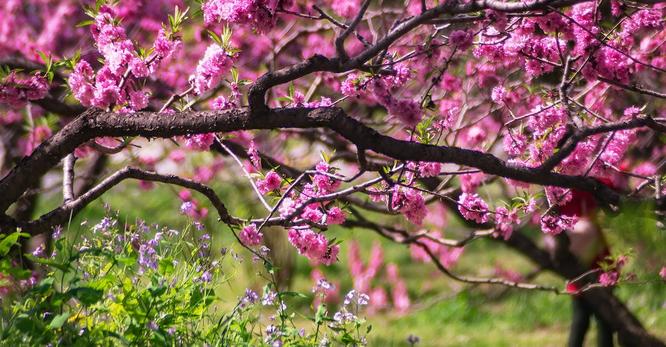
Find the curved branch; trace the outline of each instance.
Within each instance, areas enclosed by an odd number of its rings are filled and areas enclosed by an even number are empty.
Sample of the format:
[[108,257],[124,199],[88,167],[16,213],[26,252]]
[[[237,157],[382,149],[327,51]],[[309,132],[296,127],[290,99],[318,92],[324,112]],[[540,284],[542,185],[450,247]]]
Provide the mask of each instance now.
[[126,179],[133,179],[165,183],[175,185],[194,190],[204,195],[211,203],[218,213],[222,222],[232,225],[240,224],[241,220],[230,215],[227,209],[212,188],[197,182],[174,175],[164,175],[131,167],[127,167],[116,172],[105,179],[97,185],[79,197],[75,199],[67,201],[59,207],[41,216],[36,220],[26,223],[21,226],[23,230],[33,234],[41,232],[44,230],[50,230],[53,226],[65,223],[71,216],[75,215],[90,203],[98,198],[107,191]]
[[[252,116],[249,111],[238,109],[222,111],[189,111],[167,115],[151,112],[139,112],[132,114],[109,113],[91,109],[72,121],[60,131],[44,142],[28,157],[15,166],[0,182],[0,211],[4,211],[23,194],[26,189],[78,146],[96,137],[109,136],[137,136],[166,138],[190,134],[258,129],[303,128],[329,128],[356,145],[398,160],[450,163],[476,168],[486,173],[529,183],[590,191],[603,203],[616,205],[621,202],[621,195],[592,178],[545,172],[537,168],[512,165],[488,153],[454,147],[430,145],[396,139],[379,133],[347,115],[340,108],[330,107],[326,108],[292,108],[269,110],[260,117]],[[666,127],[646,116],[626,121],[606,124],[582,130],[584,137],[605,132],[647,126],[658,131],[665,131]]]

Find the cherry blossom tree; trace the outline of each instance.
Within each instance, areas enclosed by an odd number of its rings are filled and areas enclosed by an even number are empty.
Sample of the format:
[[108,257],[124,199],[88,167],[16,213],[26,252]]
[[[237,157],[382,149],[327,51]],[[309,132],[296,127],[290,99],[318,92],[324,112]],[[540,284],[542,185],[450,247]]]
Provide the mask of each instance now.
[[[497,240],[562,278],[563,285],[587,272],[569,252],[566,231],[575,226],[579,216],[562,211],[574,192],[585,192],[608,214],[619,214],[630,205],[647,204],[657,224],[666,206],[662,185],[664,149],[660,134],[666,131],[665,92],[660,90],[666,81],[666,35],[663,4],[656,0],[623,1],[555,0],[506,1],[492,0],[403,1],[163,0],[83,1],[69,1],[6,0],[0,4],[0,111],[3,177],[0,181],[0,229],[4,234],[19,230],[44,238],[115,186],[129,179],[181,187],[182,212],[196,219],[209,213],[197,196],[208,200],[224,226],[258,256],[268,226],[283,226],[296,252],[318,264],[329,265],[337,262],[341,246],[325,233],[330,226],[367,229],[388,240],[407,245],[416,260],[428,261],[449,278],[468,283],[490,284],[567,294],[564,289],[502,278],[485,278],[454,273],[450,268],[464,246],[482,237]],[[619,263],[588,284],[578,294],[617,331],[623,346],[663,346],[607,287],[619,282]],[[208,184],[226,171],[226,179],[252,187],[247,198],[265,210],[262,216],[237,215]],[[46,176],[55,173],[61,178],[62,204],[44,214],[33,216]],[[470,226],[470,236],[460,240],[443,237],[442,208]],[[167,171],[157,169],[165,162],[181,163],[201,152],[213,152],[215,158],[197,168],[179,164]],[[535,228],[556,237],[555,254],[541,248],[528,233]],[[161,148],[160,156],[150,158],[132,155],[147,140]],[[402,223],[390,224],[368,217],[368,212],[402,216]],[[375,268],[358,260],[357,281]],[[110,158],[123,163],[124,168],[108,173]],[[386,275],[404,288],[395,266]],[[492,185],[501,188],[492,193],[480,188]]]

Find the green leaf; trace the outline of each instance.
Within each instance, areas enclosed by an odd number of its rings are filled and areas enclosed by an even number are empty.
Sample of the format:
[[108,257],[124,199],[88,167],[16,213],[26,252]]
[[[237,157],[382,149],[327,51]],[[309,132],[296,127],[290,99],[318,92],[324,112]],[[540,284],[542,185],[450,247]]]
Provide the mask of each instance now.
[[78,23],[76,25],[77,28],[84,27],[94,24],[95,21],[93,20],[86,20]]
[[35,334],[32,336],[37,336],[39,333],[37,324],[26,314],[21,314],[16,317],[15,323],[14,323],[18,330],[24,333]]
[[36,257],[30,254],[26,254],[25,256],[32,261],[37,263],[55,268],[62,271],[63,272],[68,272],[70,268],[68,264],[63,264],[52,260]]
[[230,40],[232,35],[232,31],[229,25],[228,24],[224,26],[221,40],[222,44],[222,47],[226,49],[227,51],[230,45]]
[[159,260],[158,268],[160,273],[167,275],[171,274],[173,273],[175,269],[173,261],[171,258],[167,258]]
[[115,258],[116,262],[122,265],[127,266],[131,266],[137,263],[137,258],[134,256],[126,257],[128,256],[121,256]]
[[22,237],[27,237],[30,235],[26,233],[21,233],[20,231],[16,231],[3,238],[0,242],[0,256],[4,256],[8,254],[9,250],[15,245],[17,244],[19,238]]
[[283,292],[281,292],[279,293],[280,297],[293,297],[308,298],[308,296],[299,292],[287,291]]
[[57,329],[61,328],[71,315],[71,313],[69,312],[65,312],[63,313],[58,315],[54,317],[50,324],[48,326],[49,329]]
[[288,93],[289,97],[293,100],[293,99],[295,92],[295,87],[293,83],[294,82],[291,82],[288,87]]
[[215,42],[221,46],[223,46],[223,44],[222,37],[221,39],[214,31],[210,30],[208,30],[208,34],[211,39]]
[[317,311],[315,315],[315,322],[318,326],[319,325],[323,324],[326,320],[327,316],[327,309],[326,305],[322,304],[318,306]]
[[100,290],[89,287],[79,287],[71,289],[68,293],[72,296],[77,299],[84,305],[88,306],[93,304],[97,302],[102,299],[104,293]]
[[54,282],[54,278],[53,277],[49,277],[44,279],[43,279],[39,284],[33,287],[31,291],[37,293],[43,293],[47,291],[49,289],[53,287]]

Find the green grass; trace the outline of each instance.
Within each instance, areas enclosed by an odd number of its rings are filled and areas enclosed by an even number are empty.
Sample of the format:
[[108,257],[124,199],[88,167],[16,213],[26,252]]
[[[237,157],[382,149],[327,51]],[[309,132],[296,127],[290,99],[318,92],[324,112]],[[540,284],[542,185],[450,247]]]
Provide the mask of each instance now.
[[[543,292],[510,290],[495,286],[480,286],[472,287],[453,281],[437,271],[431,264],[418,264],[413,262],[406,247],[391,243],[366,230],[334,230],[330,232],[344,242],[340,263],[323,270],[329,278],[340,283],[343,292],[352,287],[347,266],[347,245],[352,239],[360,242],[363,250],[369,250],[373,242],[380,241],[384,247],[386,261],[399,264],[401,275],[407,282],[413,308],[407,315],[399,316],[387,312],[368,317],[373,327],[369,344],[375,346],[408,346],[406,339],[411,333],[421,339],[420,346],[561,346],[565,344],[570,316],[570,298]],[[113,210],[119,210],[121,222],[133,223],[137,219],[181,229],[188,223],[187,219],[178,213],[180,203],[173,188],[162,186],[150,191],[141,190],[133,183],[126,183],[115,188],[90,206],[71,222],[74,227],[87,220],[89,225],[96,223],[105,213],[105,203]],[[454,270],[459,273],[483,276],[492,276],[496,264],[526,273],[534,269],[532,264],[520,255],[493,241],[479,240],[467,247],[461,260]],[[655,277],[648,284],[622,286],[617,292],[650,331],[666,339],[666,286]],[[248,286],[259,290],[262,284],[256,275],[259,266],[246,257],[245,261],[231,273],[232,280],[219,288],[219,293],[231,306]],[[245,217],[262,215],[257,206],[250,206],[241,198],[253,195],[245,188],[228,188],[217,186],[216,190],[234,214]],[[243,253],[236,244],[227,227],[216,222],[216,214],[212,208],[205,224],[213,236],[214,248],[228,247]],[[312,282],[309,277],[311,267],[303,257],[297,257],[292,289],[309,293]],[[643,252],[637,263],[657,267],[653,260],[661,250],[663,262],[663,245],[655,247],[651,234],[647,236],[648,245],[641,245],[639,235],[632,233],[631,240],[638,243],[637,249]],[[563,281],[550,274],[540,274],[535,281],[563,286]],[[448,236],[460,235],[466,230],[451,220],[446,231]],[[621,233],[611,236],[611,241],[622,249]],[[294,302],[306,311],[310,301],[302,300]],[[43,211],[56,204],[47,201],[39,207]],[[594,334],[594,330],[589,334],[588,345],[593,346]],[[622,225],[621,220],[613,219],[614,225]]]

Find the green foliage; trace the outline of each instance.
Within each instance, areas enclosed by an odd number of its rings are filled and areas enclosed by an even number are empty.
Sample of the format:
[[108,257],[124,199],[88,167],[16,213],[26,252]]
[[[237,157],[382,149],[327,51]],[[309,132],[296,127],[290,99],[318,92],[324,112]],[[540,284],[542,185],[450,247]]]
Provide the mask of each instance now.
[[[32,281],[12,286],[0,314],[1,322],[0,345],[135,346],[197,346],[201,345],[234,346],[251,346],[270,345],[278,339],[286,346],[317,346],[328,341],[336,341],[344,345],[360,345],[366,334],[361,334],[365,321],[361,319],[339,322],[329,317],[327,308],[322,304],[310,320],[313,325],[311,333],[296,327],[296,313],[289,310],[286,302],[311,300],[312,296],[294,292],[274,292],[275,284],[269,283],[264,287],[265,298],[273,295],[273,299],[259,303],[259,295],[248,289],[231,310],[227,308],[228,298],[221,298],[215,290],[222,284],[229,283],[238,261],[224,258],[236,253],[226,252],[221,258],[212,256],[208,236],[195,237],[196,230],[190,226],[179,232],[171,229],[145,226],[142,222],[120,230],[115,219],[106,217],[85,234],[71,235],[54,240],[53,255],[46,257],[25,255],[45,269],[44,276],[31,276]],[[9,252],[23,234],[15,233],[0,239],[0,255],[4,266]],[[30,272],[19,277],[4,267],[0,273],[10,274],[12,279],[2,286],[7,288],[16,279],[30,277]],[[221,264],[230,264],[228,269]]]

